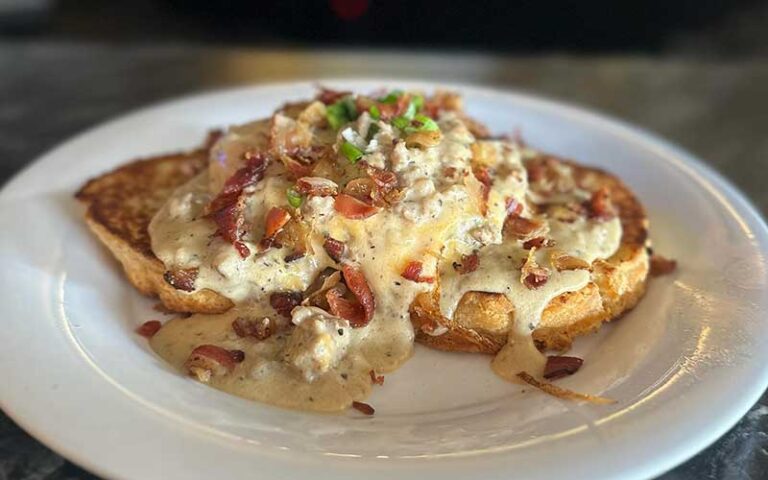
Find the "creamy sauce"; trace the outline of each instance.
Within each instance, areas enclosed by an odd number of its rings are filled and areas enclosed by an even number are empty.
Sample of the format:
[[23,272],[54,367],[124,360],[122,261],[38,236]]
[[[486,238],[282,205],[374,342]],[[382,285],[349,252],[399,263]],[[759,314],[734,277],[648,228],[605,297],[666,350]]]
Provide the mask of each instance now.
[[[270,121],[255,122],[231,129],[211,150],[211,168],[177,190],[149,224],[153,251],[168,268],[198,268],[195,290],[210,289],[231,299],[237,305],[226,314],[193,316],[169,321],[151,340],[152,349],[180,370],[196,346],[208,344],[245,352],[245,359],[229,373],[211,377],[209,385],[239,396],[284,407],[321,411],[337,411],[365,398],[371,390],[370,372],[383,373],[395,370],[412,355],[414,334],[408,313],[415,296],[432,290],[439,284],[407,280],[401,275],[408,262],[421,261],[423,277],[439,277],[441,312],[450,319],[463,295],[471,291],[503,293],[515,307],[508,345],[496,356],[492,367],[501,377],[512,380],[521,369],[537,375],[543,368],[543,358],[530,338],[547,304],[558,295],[585,287],[591,279],[587,270],[557,272],[550,264],[548,247],[536,252],[536,262],[550,271],[548,283],[533,291],[522,284],[520,267],[528,253],[515,239],[502,242],[502,230],[510,198],[523,205],[523,216],[534,215],[521,151],[512,143],[500,141],[476,141],[456,114],[443,114],[438,121],[442,137],[432,148],[408,148],[391,125],[373,119],[366,113],[337,132],[316,129],[310,122],[325,115],[323,105],[314,101],[295,118],[280,113]],[[252,149],[264,149],[277,138],[296,147],[332,143],[336,152],[344,141],[357,146],[367,164],[396,173],[403,196],[399,202],[365,219],[348,219],[335,212],[333,197],[308,197],[299,209],[310,226],[310,254],[288,263],[284,258],[292,252],[286,248],[258,249],[267,211],[274,206],[287,207],[286,190],[295,184],[280,161],[271,163],[264,178],[246,191],[247,235],[242,239],[252,253],[243,260],[231,245],[216,235],[216,224],[203,216],[203,209],[239,165],[235,158]],[[306,291],[324,268],[338,266],[321,247],[327,236],[345,243],[350,256],[342,261],[359,266],[376,300],[373,318],[364,328],[351,328],[348,322],[314,307],[296,306],[289,319],[280,319],[278,333],[265,340],[237,337],[231,325],[236,318],[280,318],[267,301],[273,292]],[[542,217],[557,248],[588,262],[610,256],[617,248],[622,231],[618,220],[600,223],[583,219],[570,223]],[[481,266],[472,273],[459,275],[451,265],[455,260],[477,251]],[[472,173],[477,165],[495,170],[486,206],[481,198],[482,185]],[[340,183],[360,175],[342,156],[333,169]],[[577,190],[569,200],[585,195]]]

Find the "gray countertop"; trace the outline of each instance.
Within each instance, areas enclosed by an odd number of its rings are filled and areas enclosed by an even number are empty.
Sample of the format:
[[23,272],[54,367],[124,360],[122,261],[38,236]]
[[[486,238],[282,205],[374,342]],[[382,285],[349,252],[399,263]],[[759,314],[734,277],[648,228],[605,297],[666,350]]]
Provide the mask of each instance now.
[[[747,194],[765,216],[768,208],[768,61],[703,62],[637,57],[581,57],[555,56],[511,58],[473,54],[373,52],[312,52],[221,49],[186,46],[152,46],[136,47],[72,44],[0,44],[0,183],[45,151],[79,131],[128,110],[163,99],[201,90],[281,80],[355,76],[415,78],[474,83],[522,90],[590,107],[646,128],[686,148],[721,172]],[[688,462],[661,477],[666,480],[768,478],[768,394],[724,437]],[[0,479],[85,479],[94,477],[48,450],[0,413]]]

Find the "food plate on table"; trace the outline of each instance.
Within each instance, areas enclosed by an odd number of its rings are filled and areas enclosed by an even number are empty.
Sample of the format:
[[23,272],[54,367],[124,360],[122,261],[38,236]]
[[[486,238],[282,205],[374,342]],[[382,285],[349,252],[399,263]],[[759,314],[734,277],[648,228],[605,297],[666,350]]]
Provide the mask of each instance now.
[[[86,132],[41,158],[7,185],[0,198],[6,268],[2,278],[10,346],[0,355],[7,386],[0,394],[3,409],[24,428],[58,452],[100,475],[127,478],[253,474],[255,464],[267,478],[308,474],[326,478],[410,476],[478,479],[517,473],[522,477],[642,478],[658,474],[694,455],[733,425],[759,397],[766,385],[764,342],[766,227],[757,213],[726,181],[685,153],[633,127],[569,106],[525,95],[471,87],[412,82],[328,80],[322,84],[300,83],[243,88],[188,97],[138,111]],[[648,280],[650,268],[668,274]],[[216,127],[226,130],[201,142]]]

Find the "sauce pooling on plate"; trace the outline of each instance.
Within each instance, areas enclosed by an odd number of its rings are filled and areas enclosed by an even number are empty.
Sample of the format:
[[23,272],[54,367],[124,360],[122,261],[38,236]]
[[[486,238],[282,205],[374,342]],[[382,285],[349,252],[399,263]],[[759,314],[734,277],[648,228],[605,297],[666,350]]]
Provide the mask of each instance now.
[[[485,133],[461,112],[459,97],[441,92],[428,99],[414,93],[393,92],[372,97],[325,91],[315,101],[286,105],[269,119],[230,128],[211,148],[209,169],[178,189],[150,222],[152,249],[167,269],[166,280],[190,294],[207,289],[229,298],[235,305],[229,312],[170,320],[151,340],[152,348],[166,360],[212,386],[235,395],[285,407],[319,411],[339,411],[367,397],[377,374],[394,371],[412,355],[414,338],[409,309],[418,295],[439,293],[441,315],[451,318],[465,293],[475,291],[503,294],[515,308],[508,325],[509,341],[493,361],[494,372],[511,381],[520,370],[540,375],[544,361],[530,337],[548,303],[560,294],[581,289],[590,282],[589,262],[612,255],[618,247],[622,229],[617,218],[591,219],[573,212],[593,194],[575,187],[567,167],[561,166],[554,184],[532,186],[523,161],[527,154],[516,142],[478,138]],[[457,269],[456,264],[472,257],[472,271]],[[571,267],[560,268],[566,258]]]

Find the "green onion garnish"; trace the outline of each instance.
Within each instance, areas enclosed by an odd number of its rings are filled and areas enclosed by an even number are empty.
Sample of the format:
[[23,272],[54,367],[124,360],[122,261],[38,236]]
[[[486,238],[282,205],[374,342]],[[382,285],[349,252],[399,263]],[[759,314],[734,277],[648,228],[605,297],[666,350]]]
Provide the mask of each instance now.
[[373,138],[379,131],[380,130],[379,125],[375,123],[371,123],[368,130],[366,137],[366,142],[370,142]]
[[377,99],[378,102],[387,104],[391,104],[396,103],[398,99],[403,93],[401,90],[393,90],[385,96]]
[[374,119],[379,119],[381,116],[381,112],[379,108],[375,105],[372,105],[369,110],[370,116]]
[[419,95],[414,95],[412,99],[412,104],[414,104],[417,111],[419,111],[423,108],[424,104],[424,100],[423,96]]
[[351,143],[346,140],[341,146],[341,153],[352,163],[356,163],[363,155],[363,151]]
[[401,130],[404,130],[410,123],[410,119],[409,119],[404,116],[400,116],[398,117],[397,117],[392,120],[392,124],[396,127]]
[[405,133],[425,132],[430,131],[439,131],[439,127],[437,123],[432,119],[424,115],[419,114],[415,116],[414,120],[409,125],[404,128]]
[[288,202],[291,207],[298,208],[302,205],[303,201],[303,197],[293,188],[287,188],[286,194]]
[[357,111],[354,100],[352,96],[347,96],[331,105],[326,108],[326,116],[330,125],[334,130],[338,130],[344,124],[353,120],[357,117]]

